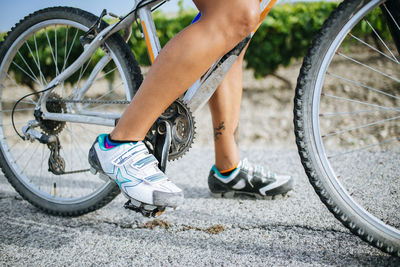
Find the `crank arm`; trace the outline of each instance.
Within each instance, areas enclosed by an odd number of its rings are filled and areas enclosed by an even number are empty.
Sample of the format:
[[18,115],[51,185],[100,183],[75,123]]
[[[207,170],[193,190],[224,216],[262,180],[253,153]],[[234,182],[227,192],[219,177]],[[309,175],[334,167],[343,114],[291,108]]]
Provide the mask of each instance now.
[[167,121],[164,121],[166,133],[165,131],[165,138],[162,150],[160,165],[160,168],[165,174],[167,162],[172,140],[171,126],[170,125]]

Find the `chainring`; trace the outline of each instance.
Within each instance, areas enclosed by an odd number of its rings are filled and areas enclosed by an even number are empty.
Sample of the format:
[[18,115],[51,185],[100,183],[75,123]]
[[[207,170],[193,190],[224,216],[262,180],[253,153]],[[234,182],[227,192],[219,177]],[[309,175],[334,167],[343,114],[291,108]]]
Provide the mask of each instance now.
[[157,135],[165,135],[166,131],[164,123],[159,123],[165,121],[169,123],[171,127],[171,145],[168,157],[168,160],[171,161],[175,160],[183,156],[191,147],[193,143],[195,136],[195,123],[194,118],[188,106],[179,99],[178,99],[169,106],[151,128],[146,136],[146,141],[151,143],[154,148],[155,144],[155,140]]

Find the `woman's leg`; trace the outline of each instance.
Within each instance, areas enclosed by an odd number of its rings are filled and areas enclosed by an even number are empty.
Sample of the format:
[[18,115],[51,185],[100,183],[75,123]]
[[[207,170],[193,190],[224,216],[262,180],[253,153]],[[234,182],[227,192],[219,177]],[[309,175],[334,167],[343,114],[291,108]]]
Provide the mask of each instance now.
[[227,196],[238,193],[252,194],[258,197],[271,196],[281,194],[285,194],[293,188],[293,178],[288,175],[280,175],[267,171],[261,166],[252,164],[246,160],[240,161],[238,146],[238,131],[239,117],[242,94],[242,64],[245,51],[243,51],[223,81],[210,100],[209,104],[212,116],[214,131],[215,157],[215,167],[212,167],[208,179],[209,188],[212,193],[222,196]]
[[154,122],[168,106],[192,85],[209,67],[215,61],[231,49],[255,28],[259,20],[259,0],[194,0],[202,14],[201,19],[188,27],[171,40],[163,49],[157,58],[134,98],[120,119],[117,126],[111,134],[113,140],[143,140],[148,130]]
[[217,169],[221,171],[230,169],[236,167],[240,160],[238,146],[238,131],[239,117],[242,95],[242,67],[244,54],[246,49],[244,50],[230,70],[223,81],[209,101],[209,105],[212,117],[214,132],[215,158],[215,165]]
[[210,100],[209,104],[212,116],[214,131],[215,155],[215,166],[211,168],[208,180],[209,189],[214,194],[222,196],[231,196],[237,193],[253,194],[257,197],[272,196],[281,194],[285,194],[293,188],[293,178],[288,175],[280,175],[264,170],[263,166],[252,164],[245,159],[240,161],[238,146],[238,131],[239,117],[242,94],[242,67],[244,50]]
[[145,214],[161,211],[166,207],[177,207],[183,200],[183,191],[172,183],[165,174],[158,169],[156,157],[149,154],[143,142],[128,142],[143,140],[149,128],[165,109],[197,80],[209,67],[216,60],[232,48],[251,32],[258,22],[259,12],[259,0],[195,0],[203,16],[199,21],[185,29],[169,42],[160,53],[131,103],[125,111],[111,135],[100,135],[90,149],[88,159],[94,173],[99,172],[109,177],[117,183],[124,194],[129,198],[134,210],[139,211]]

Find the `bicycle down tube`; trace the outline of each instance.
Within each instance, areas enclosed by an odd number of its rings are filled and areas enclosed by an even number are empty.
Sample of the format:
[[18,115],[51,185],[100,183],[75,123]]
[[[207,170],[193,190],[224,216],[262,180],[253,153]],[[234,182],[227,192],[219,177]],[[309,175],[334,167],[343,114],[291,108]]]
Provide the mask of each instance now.
[[[140,19],[150,59],[152,63],[161,51],[161,47],[152,15],[151,8],[163,0],[153,2],[149,0],[149,4],[139,8],[136,12],[132,12],[119,22],[111,25],[103,30],[86,46],[84,51],[76,61],[68,68],[57,76],[54,80],[49,83],[48,88],[63,82],[82,66],[83,64],[104,41],[107,37],[122,29],[128,29],[134,22],[136,13]],[[192,112],[196,112],[205,104],[206,104],[236,60],[253,36],[264,19],[278,0],[260,0],[260,22],[258,26],[252,33],[229,52],[215,63],[204,76],[193,84],[187,91],[184,96],[183,101],[188,105]],[[100,113],[86,112],[79,107],[80,114],[65,114],[49,112],[46,108],[46,102],[49,91],[42,96],[41,103],[41,109],[43,113],[43,119],[58,121],[63,121],[110,126],[114,126],[119,114],[109,115],[106,117]],[[96,76],[108,61],[104,58],[96,68],[97,72],[93,73],[83,87],[78,91],[76,100],[79,100],[89,87]],[[135,0],[135,8],[141,2]]]

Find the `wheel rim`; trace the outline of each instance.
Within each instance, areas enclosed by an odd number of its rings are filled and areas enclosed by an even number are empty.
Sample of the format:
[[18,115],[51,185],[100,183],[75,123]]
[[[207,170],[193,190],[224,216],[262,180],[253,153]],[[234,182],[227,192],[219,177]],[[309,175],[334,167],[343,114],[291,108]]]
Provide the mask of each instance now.
[[[84,202],[96,196],[110,185],[109,181],[105,182],[87,171],[75,174],[55,175],[47,170],[48,165],[47,160],[50,153],[46,146],[37,142],[27,143],[18,138],[12,128],[10,118],[11,104],[24,95],[32,91],[25,81],[16,75],[21,75],[30,78],[34,90],[42,90],[51,78],[51,71],[46,72],[41,63],[41,54],[44,50],[50,55],[44,61],[49,60],[55,74],[66,68],[75,58],[72,54],[77,42],[79,46],[79,36],[88,29],[84,24],[64,19],[53,19],[36,24],[22,33],[13,44],[5,56],[0,68],[3,74],[0,78],[1,89],[1,110],[0,117],[2,124],[0,128],[1,142],[1,150],[11,170],[21,183],[35,195],[52,203],[74,205]],[[67,166],[65,171],[87,170],[89,166],[87,160],[87,152],[95,138],[100,132],[109,132],[111,128],[97,126],[66,123],[65,127],[59,135],[62,148],[61,155],[65,160]],[[106,45],[110,53],[112,60],[96,78],[94,85],[87,92],[87,96],[81,99],[106,100],[126,100],[132,97],[127,85],[127,77],[113,51]],[[92,57],[82,66],[74,83],[64,83],[53,91],[63,98],[75,98],[76,88],[82,87],[87,79],[88,74],[99,59]],[[21,127],[27,123],[28,119],[34,120],[32,111],[35,106],[35,99],[31,97],[21,101],[22,107],[16,109],[16,127],[21,133]],[[88,104],[78,107],[87,112],[100,111],[108,114],[121,113],[124,108],[123,105],[95,104]],[[70,104],[66,103],[66,112],[77,112],[77,104]],[[113,84],[106,79],[112,75],[114,79]],[[108,88],[104,89],[104,82],[108,82]],[[46,43],[45,48],[39,46]],[[102,86],[100,91],[96,85]],[[61,51],[61,44],[65,44]],[[96,52],[102,53],[100,49]],[[10,93],[11,89],[15,94]]]
[[[359,131],[363,133],[362,128],[371,127],[383,123],[395,122],[399,117],[397,116],[351,126],[332,131],[327,122],[329,117],[334,115],[341,116],[367,114],[367,109],[361,112],[357,108],[364,105],[363,101],[359,100],[350,103],[353,107],[353,111],[343,107],[341,111],[336,110],[332,113],[332,107],[328,108],[327,99],[347,102],[341,95],[326,94],[330,89],[325,89],[327,82],[327,75],[343,82],[353,83],[355,78],[338,75],[332,71],[331,63],[339,56],[356,64],[351,57],[344,57],[339,47],[346,38],[355,39],[354,35],[348,35],[351,29],[361,21],[362,16],[375,8],[384,1],[371,1],[358,12],[357,12],[339,33],[327,52],[317,77],[313,98],[312,115],[312,121],[315,144],[320,161],[331,184],[350,208],[370,224],[395,238],[400,239],[400,222],[398,209],[393,207],[384,215],[370,201],[366,200],[364,195],[371,190],[375,182],[374,176],[382,176],[383,166],[380,170],[371,165],[369,178],[357,183],[353,177],[342,177],[345,168],[338,167],[337,158],[341,157],[341,162],[347,161],[346,165],[350,165],[349,159],[353,153],[352,159],[356,166],[364,166],[370,162],[376,162],[377,155],[389,167],[388,159],[396,174],[392,174],[388,181],[397,179],[399,170],[395,163],[399,161],[398,136],[389,137],[390,142],[381,141],[363,145],[359,141],[354,147],[350,144],[339,152],[332,154],[335,145],[339,147],[338,143],[346,141],[342,135]],[[388,143],[395,146],[392,152],[395,157],[385,157]],[[371,196],[378,206],[389,206],[381,199],[376,201],[377,196]],[[395,190],[392,199],[393,203],[398,203],[399,193]],[[397,105],[387,107],[387,111],[392,110],[399,112],[398,99]],[[372,102],[372,107],[380,108],[378,104]],[[399,64],[396,59],[395,65],[398,73]],[[367,155],[365,151],[372,151],[372,155]],[[365,157],[366,161],[364,165],[360,163]],[[320,100],[327,106],[321,107]],[[362,89],[376,89],[368,86]],[[358,87],[363,87],[358,84],[352,83]],[[385,184],[383,189],[389,188]],[[389,128],[396,127],[390,124]],[[367,191],[364,186],[369,186]],[[337,139],[334,143],[331,139]],[[363,46],[367,44],[361,42]]]

